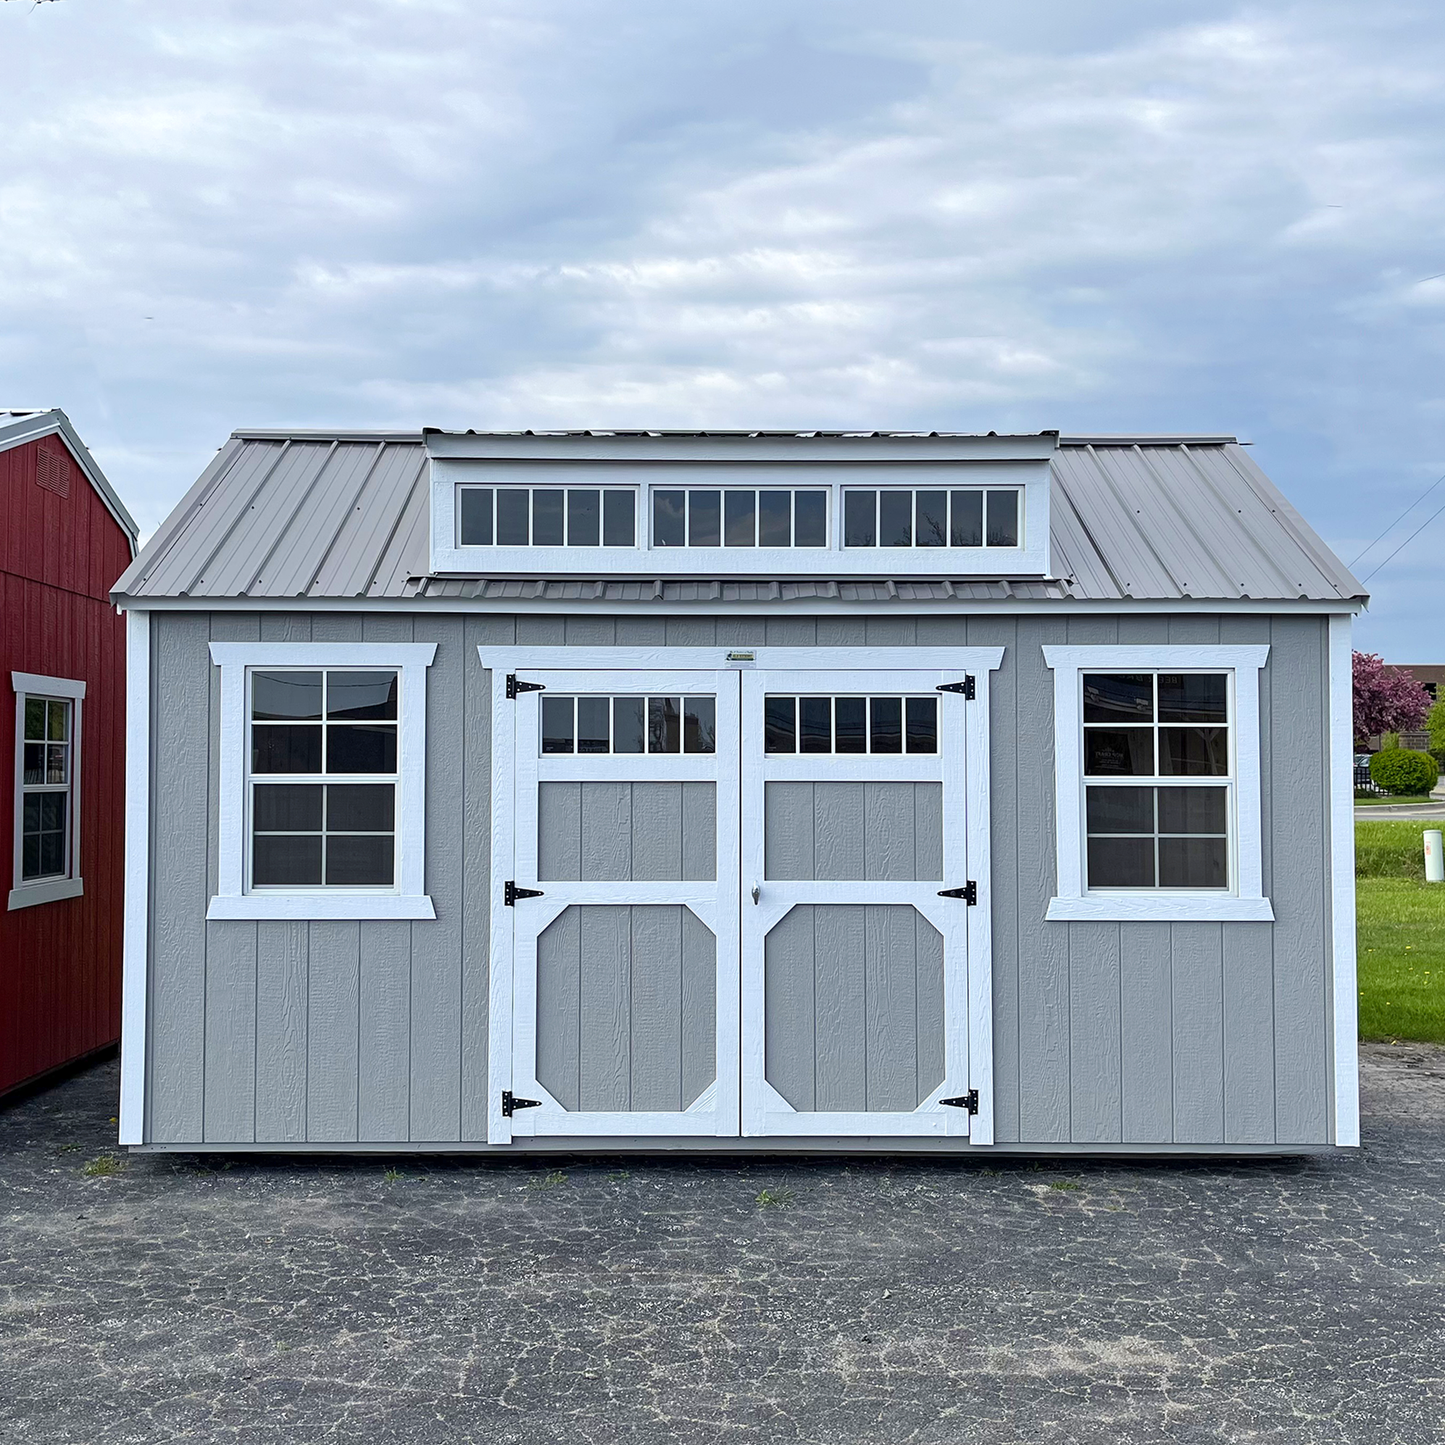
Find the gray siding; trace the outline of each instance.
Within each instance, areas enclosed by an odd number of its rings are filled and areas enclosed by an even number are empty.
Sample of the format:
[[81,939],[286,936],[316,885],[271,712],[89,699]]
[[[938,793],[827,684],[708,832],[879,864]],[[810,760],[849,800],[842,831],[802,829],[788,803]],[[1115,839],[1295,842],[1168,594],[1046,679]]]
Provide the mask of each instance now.
[[942,819],[942,787],[940,783],[770,782],[765,788],[765,877],[780,880],[941,880],[943,876]]
[[537,1079],[569,1111],[682,1111],[695,1101],[716,1076],[716,942],[711,932],[683,906],[568,906],[538,938]]
[[[992,685],[992,881],[996,1126],[999,1142],[1047,1145],[1306,1145],[1328,1143],[1332,1069],[1327,786],[1327,620],[1308,616],[850,617],[786,618],[327,615],[153,614],[152,888],[147,1139],[155,1143],[466,1142],[485,1138],[486,1089],[490,690],[476,644],[784,646],[1001,645],[1007,650]],[[439,914],[436,923],[204,923],[216,872],[215,681],[206,650],[210,638],[308,639],[313,636],[437,640],[429,690],[427,885]],[[1277,917],[1273,924],[1044,923],[1054,885],[1052,681],[1039,647],[1048,643],[1269,642],[1272,654],[1262,677],[1264,880]]]
[[544,782],[539,787],[538,880],[575,881],[695,881],[716,879],[716,784],[709,782],[667,783],[618,783]]
[[793,908],[768,935],[765,946],[766,1016],[766,1078],[797,1111],[911,1111],[944,1080],[944,980],[942,936],[913,907],[889,905],[806,905]]

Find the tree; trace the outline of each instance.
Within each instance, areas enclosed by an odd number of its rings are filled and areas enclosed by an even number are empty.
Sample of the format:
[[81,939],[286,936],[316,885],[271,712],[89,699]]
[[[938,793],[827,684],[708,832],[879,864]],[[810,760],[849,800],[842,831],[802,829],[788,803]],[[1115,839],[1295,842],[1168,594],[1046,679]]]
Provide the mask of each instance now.
[[1388,667],[1378,655],[1356,652],[1353,656],[1353,728],[1356,744],[1362,744],[1372,736],[1417,729],[1431,708],[1431,698],[1421,684],[1409,673]]

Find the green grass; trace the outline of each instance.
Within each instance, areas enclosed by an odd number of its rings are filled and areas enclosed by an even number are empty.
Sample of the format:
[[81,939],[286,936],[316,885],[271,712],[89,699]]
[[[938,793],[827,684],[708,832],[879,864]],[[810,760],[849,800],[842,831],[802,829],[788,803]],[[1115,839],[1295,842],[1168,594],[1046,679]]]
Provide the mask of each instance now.
[[1369,821],[1356,823],[1360,1037],[1369,1040],[1401,1040],[1445,1043],[1445,884],[1425,884],[1421,833],[1438,823],[1423,821]]
[[762,1208],[770,1208],[785,1207],[793,1202],[794,1197],[794,1191],[791,1187],[784,1185],[780,1186],[763,1188],[756,1196],[756,1203]]
[[1415,805],[1426,804],[1437,801],[1428,795],[1409,795],[1405,796],[1385,795],[1357,792],[1355,796],[1355,804],[1377,806],[1404,805]]

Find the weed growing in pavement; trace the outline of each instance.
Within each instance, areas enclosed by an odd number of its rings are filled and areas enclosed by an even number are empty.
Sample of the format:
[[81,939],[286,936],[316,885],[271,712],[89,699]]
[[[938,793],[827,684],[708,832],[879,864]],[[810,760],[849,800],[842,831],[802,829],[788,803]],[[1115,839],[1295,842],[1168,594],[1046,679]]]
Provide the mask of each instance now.
[[400,1181],[405,1177],[400,1169],[394,1167],[390,1167],[383,1173],[383,1181],[387,1183],[395,1183]]
[[1058,1180],[1050,1182],[1049,1188],[1059,1191],[1078,1191],[1082,1189],[1082,1185],[1077,1182],[1070,1180]]
[[568,1181],[566,1173],[557,1169],[543,1176],[535,1177],[529,1180],[527,1188],[535,1190],[547,1190],[564,1184]]
[[795,1192],[790,1186],[779,1186],[775,1188],[763,1188],[756,1197],[757,1204],[762,1208],[781,1207],[789,1205],[795,1197]]
[[127,1161],[110,1154],[101,1154],[88,1161],[82,1168],[82,1173],[89,1177],[101,1177],[114,1175],[123,1171],[127,1166]]
[[618,1183],[627,1180],[631,1178],[631,1172],[627,1170],[611,1171],[606,1176],[607,1182]]

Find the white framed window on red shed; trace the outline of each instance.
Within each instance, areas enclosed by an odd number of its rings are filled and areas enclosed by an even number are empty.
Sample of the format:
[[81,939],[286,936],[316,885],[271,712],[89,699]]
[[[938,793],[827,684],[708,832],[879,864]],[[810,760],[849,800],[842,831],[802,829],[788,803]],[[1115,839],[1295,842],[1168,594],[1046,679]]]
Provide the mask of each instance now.
[[16,702],[14,775],[15,797],[13,848],[13,881],[7,904],[11,910],[77,897],[83,894],[80,854],[81,721],[86,685],[83,681],[18,672],[11,673]]
[[211,643],[212,660],[221,669],[218,832],[219,885],[207,911],[209,919],[429,919],[436,916],[424,882],[425,825],[426,671],[435,657],[435,643]]

